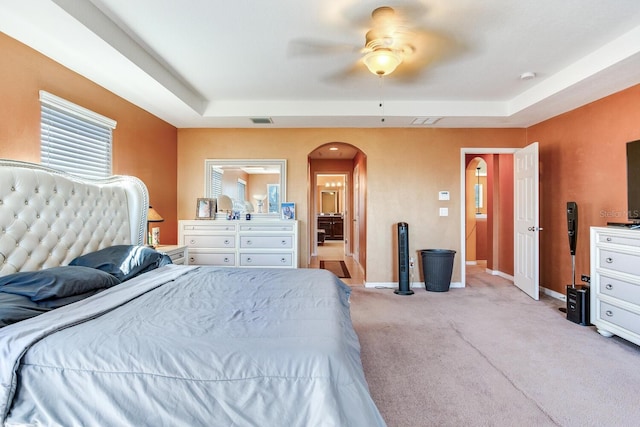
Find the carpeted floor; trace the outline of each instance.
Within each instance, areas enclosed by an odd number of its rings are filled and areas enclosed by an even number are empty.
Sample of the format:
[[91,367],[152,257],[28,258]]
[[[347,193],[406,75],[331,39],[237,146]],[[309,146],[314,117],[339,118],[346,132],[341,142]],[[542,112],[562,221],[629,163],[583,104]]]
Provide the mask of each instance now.
[[351,299],[352,319],[361,343],[363,365],[372,396],[390,427],[445,426],[629,426],[639,424],[638,388],[640,384],[640,347],[618,338],[603,338],[591,327],[581,326],[568,321],[557,308],[565,304],[547,296],[536,302],[505,280],[488,275],[468,281],[467,288],[438,293],[418,288],[413,296],[398,296],[390,289],[353,288]]
[[351,276],[347,267],[344,261],[339,261],[321,260],[319,263],[321,269],[325,269],[330,271],[340,278],[350,278]]

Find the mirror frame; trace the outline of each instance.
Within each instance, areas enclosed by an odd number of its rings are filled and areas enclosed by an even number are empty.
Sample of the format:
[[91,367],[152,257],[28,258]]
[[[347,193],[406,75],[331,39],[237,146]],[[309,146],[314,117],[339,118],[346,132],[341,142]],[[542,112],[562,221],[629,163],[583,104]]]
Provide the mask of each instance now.
[[[212,197],[211,190],[212,192],[210,174],[209,172],[213,167],[220,166],[230,167],[228,166],[243,167],[277,166],[280,170],[280,178],[279,183],[280,199],[280,203],[288,201],[287,196],[287,159],[205,159],[205,197]],[[280,218],[280,212],[281,206],[278,206],[277,212],[273,213],[252,213],[253,216]]]

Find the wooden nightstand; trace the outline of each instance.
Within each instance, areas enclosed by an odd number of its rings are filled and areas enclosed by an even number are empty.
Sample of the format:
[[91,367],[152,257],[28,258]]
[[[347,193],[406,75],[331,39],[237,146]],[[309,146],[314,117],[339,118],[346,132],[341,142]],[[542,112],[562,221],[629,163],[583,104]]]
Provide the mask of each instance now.
[[187,246],[181,245],[158,245],[155,249],[160,252],[167,254],[171,259],[173,263],[179,265],[183,265],[187,264],[187,260],[188,250]]

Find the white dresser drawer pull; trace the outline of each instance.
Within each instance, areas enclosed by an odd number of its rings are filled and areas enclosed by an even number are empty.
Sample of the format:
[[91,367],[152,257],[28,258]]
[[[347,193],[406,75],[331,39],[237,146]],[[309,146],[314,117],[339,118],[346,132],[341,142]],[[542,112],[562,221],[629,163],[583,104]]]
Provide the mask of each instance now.
[[190,244],[194,244],[197,242],[193,239],[191,239],[190,242]]
[[607,290],[611,290],[613,289],[613,285],[612,284],[608,284],[605,286]]
[[253,262],[252,261],[252,258],[249,257],[245,260],[249,263]]
[[605,312],[606,316],[611,317],[613,316],[613,312],[610,310],[608,310]]
[[604,260],[608,263],[613,263],[613,258],[609,257]]
[[194,257],[189,257],[189,259],[190,263],[194,263],[195,261]]
[[230,261],[228,257],[225,257],[224,259],[224,263],[229,263],[229,261]]
[[281,243],[282,246],[286,246],[287,242],[286,240],[282,240]]
[[287,260],[285,258],[281,258],[281,263],[285,264],[286,262],[287,264]]
[[224,242],[225,245],[229,245],[230,244],[230,240],[228,239],[227,238]]
[[611,237],[607,237],[606,240],[607,242],[611,242],[612,240],[612,238]]
[[252,245],[252,241],[250,240],[248,240],[246,241],[247,245]]

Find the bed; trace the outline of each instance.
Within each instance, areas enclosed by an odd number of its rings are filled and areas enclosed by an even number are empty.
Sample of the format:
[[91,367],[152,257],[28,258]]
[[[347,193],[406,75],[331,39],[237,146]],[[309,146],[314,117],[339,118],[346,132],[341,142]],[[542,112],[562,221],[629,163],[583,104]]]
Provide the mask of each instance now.
[[166,255],[142,245],[146,226],[147,189],[141,181],[132,177],[116,177],[98,182],[90,182],[33,164],[0,160],[0,318],[0,404],[0,416],[5,426],[24,425],[321,426],[385,426],[384,422],[370,396],[361,365],[359,343],[349,316],[349,288],[329,271],[310,269],[266,269],[222,268],[172,265]]

